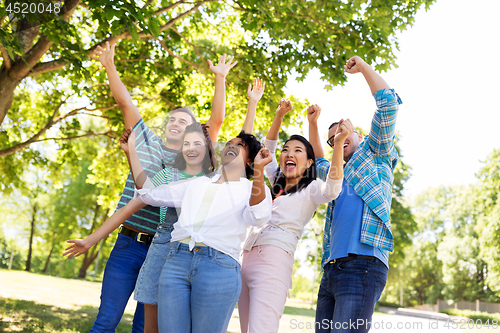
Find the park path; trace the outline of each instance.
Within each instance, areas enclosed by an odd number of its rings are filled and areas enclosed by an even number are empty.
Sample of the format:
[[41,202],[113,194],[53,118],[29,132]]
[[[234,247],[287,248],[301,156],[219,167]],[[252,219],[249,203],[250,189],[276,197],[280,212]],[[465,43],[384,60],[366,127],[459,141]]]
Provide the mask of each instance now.
[[[78,280],[65,279],[20,271],[11,271],[0,269],[0,281],[2,281],[2,288],[0,288],[0,297],[28,300],[43,304],[49,304],[68,309],[75,309],[85,305],[99,307],[101,283]],[[407,332],[412,333],[473,333],[500,332],[500,328],[484,327],[480,329],[467,327],[466,323],[456,328],[452,328],[450,324],[442,320],[413,317],[394,314],[375,313],[373,317],[371,333]],[[289,299],[287,303],[287,309],[295,314],[284,314],[281,319],[279,333],[309,333],[314,332],[314,311],[309,309],[311,304],[297,300]],[[228,332],[235,333],[240,332],[237,309],[235,310],[231,319]],[[132,299],[127,306],[126,313],[133,314],[135,309],[135,303]]]

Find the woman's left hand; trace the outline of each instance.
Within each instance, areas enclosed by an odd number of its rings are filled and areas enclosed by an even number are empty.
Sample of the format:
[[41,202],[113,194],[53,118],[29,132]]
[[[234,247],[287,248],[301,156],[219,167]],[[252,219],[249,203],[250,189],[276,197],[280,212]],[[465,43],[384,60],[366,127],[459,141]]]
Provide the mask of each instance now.
[[254,161],[254,167],[257,168],[262,168],[271,162],[272,162],[272,156],[268,148],[263,147],[258,153],[255,158]]

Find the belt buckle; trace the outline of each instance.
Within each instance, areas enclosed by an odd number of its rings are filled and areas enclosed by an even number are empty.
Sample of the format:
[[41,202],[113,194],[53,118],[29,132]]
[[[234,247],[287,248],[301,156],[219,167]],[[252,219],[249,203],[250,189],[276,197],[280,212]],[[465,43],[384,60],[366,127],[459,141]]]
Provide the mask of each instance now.
[[330,261],[330,264],[335,264],[337,261],[337,259],[334,259]]
[[137,235],[137,242],[143,243],[147,243],[147,240],[142,240],[142,236],[145,236],[146,238],[150,235],[146,233],[139,232]]

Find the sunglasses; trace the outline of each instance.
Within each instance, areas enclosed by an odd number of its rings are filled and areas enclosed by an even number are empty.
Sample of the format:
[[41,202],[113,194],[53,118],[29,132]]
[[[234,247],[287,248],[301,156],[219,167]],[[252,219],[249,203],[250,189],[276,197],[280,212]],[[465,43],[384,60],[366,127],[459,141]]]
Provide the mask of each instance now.
[[[335,135],[331,136],[327,141],[327,144],[331,147],[333,148],[334,146],[334,139]],[[356,131],[354,131],[354,133],[359,133]]]

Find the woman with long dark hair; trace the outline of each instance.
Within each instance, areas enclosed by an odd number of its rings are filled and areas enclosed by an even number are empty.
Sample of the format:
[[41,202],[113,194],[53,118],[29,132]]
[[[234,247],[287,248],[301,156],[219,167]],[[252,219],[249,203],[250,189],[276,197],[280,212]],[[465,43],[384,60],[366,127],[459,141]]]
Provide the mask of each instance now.
[[[267,222],[271,214],[271,193],[265,185],[263,173],[265,167],[272,159],[267,149],[263,148],[253,135],[242,132],[237,137],[230,140],[222,150],[221,159],[221,167],[218,174],[211,178],[203,176],[188,182],[178,182],[155,187],[147,177],[142,189],[137,190],[136,194],[143,202],[153,206],[170,206],[181,207],[181,212],[172,232],[170,250],[159,279],[158,310],[158,323],[160,332],[226,332],[231,315],[241,290],[241,278],[239,258],[241,244],[245,237],[247,226],[261,226]],[[134,171],[136,178],[141,177]]]
[[288,291],[291,287],[294,253],[305,226],[309,221],[320,204],[329,202],[337,197],[342,187],[343,140],[353,131],[348,120],[339,126],[329,176],[326,182],[316,179],[315,155],[311,144],[301,135],[293,135],[284,143],[278,163],[275,156],[275,151],[280,127],[284,115],[292,110],[291,101],[281,100],[275,117],[264,142],[274,160],[265,167],[272,186],[273,208],[270,221],[263,228],[253,228],[243,245],[242,274],[242,290],[238,304],[241,332],[264,333],[278,331],[280,318],[283,312]]

